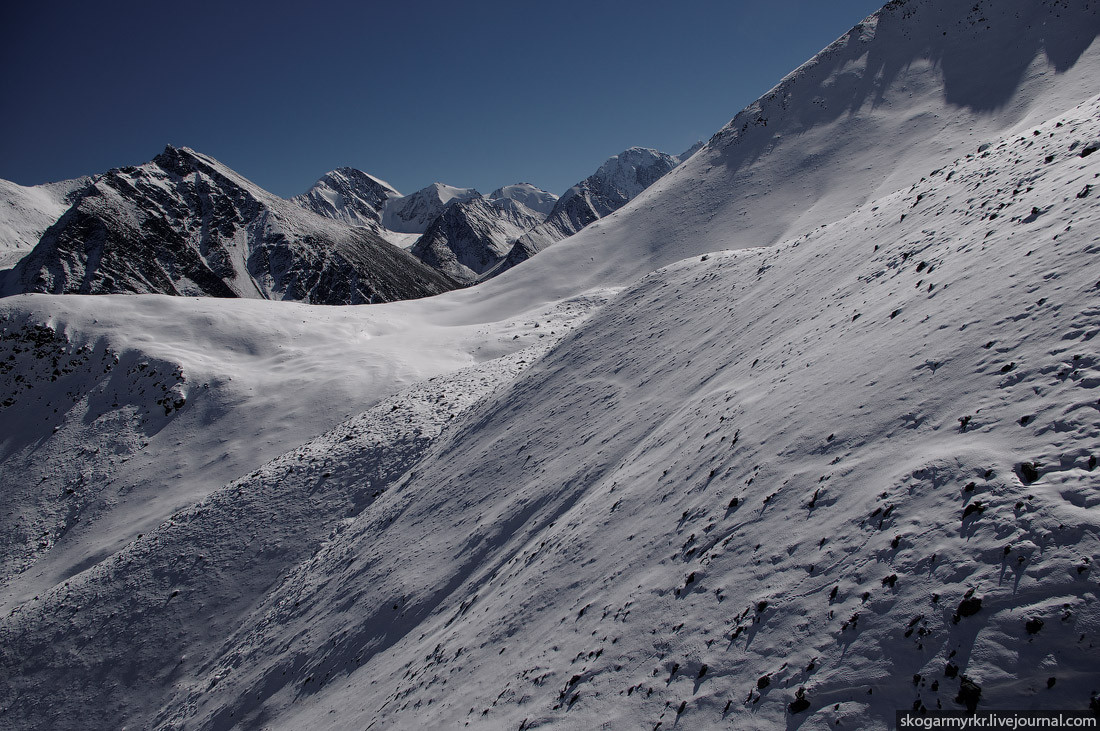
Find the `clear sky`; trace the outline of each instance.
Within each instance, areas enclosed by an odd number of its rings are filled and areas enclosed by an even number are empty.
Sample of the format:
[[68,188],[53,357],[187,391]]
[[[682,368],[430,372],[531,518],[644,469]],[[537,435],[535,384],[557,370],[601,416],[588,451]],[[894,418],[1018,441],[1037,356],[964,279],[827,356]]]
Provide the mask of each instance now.
[[5,2],[0,19],[0,176],[26,186],[148,161],[168,143],[208,153],[279,196],[297,195],[329,169],[349,165],[383,178],[407,194],[436,180],[488,192],[501,185],[525,180],[558,194],[590,173],[606,158],[634,144],[676,153],[708,137],[785,75],[879,7],[883,0],[559,1],[539,4],[517,0],[437,0],[251,2],[192,0],[185,2]]

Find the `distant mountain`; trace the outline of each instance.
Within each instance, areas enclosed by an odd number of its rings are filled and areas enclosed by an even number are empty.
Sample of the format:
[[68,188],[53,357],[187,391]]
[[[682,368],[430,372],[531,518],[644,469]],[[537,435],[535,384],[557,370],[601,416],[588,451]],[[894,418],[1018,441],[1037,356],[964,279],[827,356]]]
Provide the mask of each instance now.
[[11,266],[33,248],[47,228],[55,222],[75,200],[83,189],[90,185],[92,178],[86,176],[74,179],[34,186],[24,186],[5,180],[0,180],[0,269]]
[[317,215],[265,191],[213,159],[186,148],[168,147],[149,164],[112,170],[99,177],[44,235],[33,251],[2,277],[0,291],[4,296],[27,292],[100,294],[109,293],[142,293],[293,300],[319,304],[360,304],[421,297],[449,290],[454,283],[367,229]]
[[408,196],[394,197],[387,199],[383,207],[381,219],[382,225],[388,230],[401,233],[423,233],[434,220],[450,205],[480,197],[480,193],[473,188],[458,188],[437,182]]
[[472,282],[494,267],[507,255],[516,239],[541,222],[543,217],[515,199],[504,197],[495,200],[479,197],[471,200],[448,206],[417,241],[410,251],[425,263],[462,282]]
[[293,201],[323,216],[354,225],[381,224],[381,211],[386,200],[401,197],[400,193],[386,182],[354,168],[342,167],[326,174],[305,193],[295,197]]
[[[505,259],[492,275],[498,274],[529,258],[550,245],[574,234],[593,222],[619,209],[679,164],[682,158],[647,148],[633,147],[604,161],[595,173],[571,188],[559,198],[545,221],[517,240]],[[700,147],[695,145],[684,154],[689,157]]]
[[[677,165],[682,158],[646,148],[633,147],[605,161],[596,172],[566,192],[560,199],[528,183],[521,183],[496,189],[487,199],[474,198],[458,203],[452,198],[443,204],[444,213],[432,223],[411,250],[413,254],[452,277],[468,283],[494,276],[529,258],[542,249],[577,232],[592,222],[620,208]],[[431,202],[444,197],[436,192],[441,186],[437,185],[415,195]],[[688,157],[701,147],[700,142],[685,153]]]
[[539,214],[544,218],[550,214],[558,199],[556,195],[543,190],[529,183],[519,183],[498,188],[487,197],[494,202],[501,202],[505,200],[512,200]]

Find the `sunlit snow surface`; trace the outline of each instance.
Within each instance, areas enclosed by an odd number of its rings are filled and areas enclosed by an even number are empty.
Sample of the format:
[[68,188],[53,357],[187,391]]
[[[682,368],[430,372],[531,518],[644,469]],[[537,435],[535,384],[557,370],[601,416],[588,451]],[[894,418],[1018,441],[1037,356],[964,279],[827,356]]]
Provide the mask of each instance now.
[[[1093,339],[1100,330],[1095,258],[1099,159],[1080,157],[1082,143],[1100,136],[1100,105],[1094,102],[928,174],[916,185],[861,208],[845,219],[775,248],[745,250],[684,261],[643,278],[530,369],[512,388],[479,407],[430,449],[423,461],[265,599],[222,655],[180,694],[160,720],[192,718],[216,728],[234,717],[281,727],[543,726],[632,728],[679,722],[694,727],[888,727],[898,707],[953,708],[963,674],[981,686],[983,708],[1085,708],[1096,686],[1098,524],[1096,456],[1100,456],[1100,362]],[[795,720],[786,709],[801,686],[812,707]],[[978,613],[954,619],[966,598],[982,600]],[[1045,623],[1034,636],[1025,629],[1032,618]]]
[[[22,297],[3,300],[4,457],[4,616],[0,625],[0,714],[16,728],[783,728],[890,728],[897,708],[954,708],[963,675],[983,689],[978,708],[1086,708],[1096,690],[1100,426],[1100,284],[1097,280],[1100,106],[1095,94],[1097,10],[1083,3],[913,3],[892,4],[784,81],[686,162],[619,211],[484,285],[414,302],[348,309],[158,297]],[[787,707],[801,687],[810,707],[796,714]],[[999,73],[982,67],[992,46]],[[1011,89],[977,82],[1005,77]]]
[[92,181],[86,177],[36,186],[22,186],[6,180],[0,180],[0,249],[0,269],[10,267],[31,250],[47,228],[55,222],[71,204],[71,196]]

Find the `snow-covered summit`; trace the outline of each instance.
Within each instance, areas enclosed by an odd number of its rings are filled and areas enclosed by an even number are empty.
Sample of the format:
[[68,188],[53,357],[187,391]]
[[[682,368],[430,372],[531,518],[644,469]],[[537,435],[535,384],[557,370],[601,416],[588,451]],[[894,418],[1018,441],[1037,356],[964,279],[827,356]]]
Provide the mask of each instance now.
[[[444,295],[362,311],[237,300],[223,314],[212,299],[30,296],[1,302],[8,397],[4,494],[21,496],[1,517],[4,539],[36,562],[9,580],[0,628],[0,713],[15,728],[597,728],[890,729],[897,709],[1097,708],[1097,504],[1100,295],[1094,268],[1100,196],[1099,10],[1091,0],[913,0],[892,3],[788,78],[699,151],[617,211],[494,280]],[[197,470],[215,476],[241,445],[288,444],[287,428],[344,400],[370,410],[226,481],[173,510],[125,501],[134,481],[164,501]],[[623,287],[577,330],[558,308],[594,287]],[[142,523],[104,535],[87,524],[116,507]],[[187,423],[207,440],[192,448]],[[366,404],[361,389],[389,399]]]
[[480,193],[472,188],[459,188],[437,182],[407,196],[387,198],[382,211],[382,225],[387,229],[401,233],[423,233],[432,222],[450,205],[480,197]]
[[490,201],[496,202],[506,200],[513,200],[545,218],[550,214],[558,197],[529,183],[517,183],[499,188],[492,192],[488,197]]
[[624,205],[666,174],[680,162],[677,157],[650,148],[632,147],[608,159],[593,174],[562,196],[564,198],[573,195],[588,195],[597,213],[603,216]]
[[342,167],[327,173],[305,193],[295,197],[294,201],[321,215],[355,225],[380,224],[383,205],[389,198],[400,197],[400,193],[386,182],[354,168]]

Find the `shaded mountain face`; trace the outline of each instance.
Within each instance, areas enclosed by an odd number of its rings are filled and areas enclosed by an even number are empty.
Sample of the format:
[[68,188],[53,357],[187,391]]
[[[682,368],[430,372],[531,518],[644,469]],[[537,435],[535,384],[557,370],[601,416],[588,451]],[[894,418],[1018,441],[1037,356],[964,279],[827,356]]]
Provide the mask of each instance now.
[[[498,274],[528,259],[547,247],[576,233],[593,222],[619,209],[678,165],[681,158],[647,148],[633,147],[604,162],[596,172],[570,189],[558,199],[545,221],[518,239],[505,259],[493,273]],[[689,155],[699,148],[693,147],[685,154]]]
[[455,283],[369,231],[310,213],[300,206],[267,193],[214,160],[190,150],[169,147],[148,164],[109,171],[83,192],[79,201],[48,229],[35,249],[5,275],[0,290],[5,296],[27,292],[96,294],[137,293],[292,300],[320,304],[360,304],[422,297],[451,289]]
[[323,216],[354,225],[368,225],[379,224],[381,220],[381,211],[386,200],[401,195],[387,183],[354,168],[343,167],[327,173],[305,193],[295,197],[293,201]]
[[381,215],[382,225],[388,230],[401,233],[423,233],[448,206],[480,197],[480,193],[471,188],[458,188],[437,182],[410,195],[401,197],[392,197],[386,200]]
[[92,178],[86,176],[75,179],[33,186],[22,186],[6,180],[0,180],[0,269],[11,266],[30,251],[40,239],[42,235],[76,200],[84,188],[91,184]]
[[500,262],[511,248],[515,240],[542,221],[542,216],[512,198],[500,198],[495,201],[480,197],[472,200],[451,205],[433,222],[412,248],[410,252],[425,263],[462,282],[473,282]]

